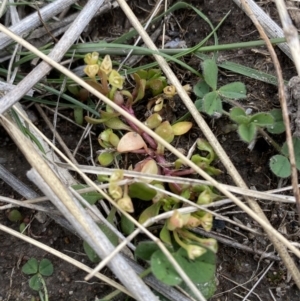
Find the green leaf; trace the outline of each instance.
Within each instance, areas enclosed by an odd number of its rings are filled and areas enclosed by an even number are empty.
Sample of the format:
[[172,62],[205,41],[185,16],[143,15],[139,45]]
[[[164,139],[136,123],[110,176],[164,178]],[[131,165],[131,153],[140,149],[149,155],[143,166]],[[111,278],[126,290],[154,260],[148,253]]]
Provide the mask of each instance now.
[[203,99],[203,111],[207,114],[211,116],[212,115],[216,112],[222,113],[222,103],[220,98],[217,92],[213,91],[205,95]]
[[40,291],[42,288],[42,284],[40,280],[40,276],[41,277],[39,274],[35,274],[37,275],[32,276],[29,281],[29,284],[30,288],[36,291]]
[[[202,112],[204,111],[203,106],[203,100],[204,99],[200,98],[196,100],[194,104],[197,109],[197,110]],[[187,115],[191,113],[186,113],[188,114],[184,114]]]
[[158,250],[159,250],[159,248],[157,244],[155,242],[151,241],[143,241],[138,244],[136,249],[135,252],[135,257],[144,260],[149,261],[151,258],[152,254]]
[[25,235],[26,235],[26,231],[25,230],[27,225],[23,222],[23,223],[20,224],[19,229],[20,233],[24,234]]
[[19,210],[15,209],[11,210],[8,214],[8,219],[12,222],[18,222],[22,220],[23,218],[23,217]]
[[161,93],[163,93],[162,92],[166,85],[165,82],[160,79],[152,79],[148,81],[147,84],[151,90],[153,96],[155,96]]
[[22,268],[22,271],[23,273],[28,275],[37,273],[38,271],[38,262],[36,258],[30,258]]
[[254,123],[251,123],[247,124],[242,124],[238,126],[238,133],[241,139],[246,142],[249,143],[255,138],[256,134],[257,131],[256,126]]
[[196,258],[195,260],[190,260],[187,253],[185,249],[181,248],[175,253],[174,257],[178,263],[182,268],[191,280],[192,282],[197,283],[204,283],[210,281],[214,278],[216,266],[216,256],[213,252],[209,250],[201,256]]
[[195,86],[194,84],[193,90],[194,94],[199,97],[202,98],[203,98],[205,94],[209,93],[210,89],[210,88],[206,82],[204,81],[199,81]]
[[84,241],[83,243],[83,247],[86,254],[91,262],[96,263],[97,263],[101,260],[100,259],[94,250]]
[[151,257],[151,270],[155,277],[159,280],[168,285],[173,286],[180,284],[182,280],[171,264],[168,259],[161,250],[156,250]]
[[269,112],[273,117],[274,119],[274,123],[273,125],[267,126],[267,130],[269,133],[276,134],[280,134],[284,132],[285,130],[285,126],[283,120],[282,111],[279,109],[274,109]]
[[215,91],[217,87],[218,72],[218,68],[217,65],[214,60],[210,59],[206,59],[208,60],[204,60],[202,64],[203,74],[205,82]]
[[134,230],[135,226],[133,222],[129,220],[126,216],[122,214],[121,219],[121,226],[122,232],[126,235],[130,235]]
[[148,219],[153,217],[157,215],[158,215],[160,209],[162,205],[162,202],[159,201],[159,202],[153,204],[144,210],[141,214],[138,221],[142,224],[146,222]]
[[161,231],[160,232],[159,236],[162,241],[166,244],[168,245],[172,245],[170,232],[167,227],[167,223],[165,223]]
[[39,273],[44,276],[51,276],[53,273],[53,265],[50,260],[46,259],[42,259],[40,262],[39,267]]
[[230,110],[230,119],[234,121],[239,124],[245,124],[249,123],[249,121],[250,117],[246,115],[245,110],[239,107],[235,107]]
[[151,188],[147,185],[144,183],[138,182],[140,183],[134,183],[129,186],[129,193],[128,193],[130,197],[139,199],[145,201],[149,201],[153,199],[155,197],[156,193],[155,189]]
[[105,167],[111,165],[113,163],[114,159],[114,154],[111,152],[102,152],[98,157],[98,161],[100,164],[100,165]]
[[239,82],[234,82],[220,87],[218,91],[221,96],[225,98],[234,99],[243,99],[247,97],[246,92],[246,87],[243,83]]
[[101,224],[98,224],[98,226],[101,230],[107,237],[114,246],[117,246],[118,244],[118,236],[109,228],[103,223],[99,223]]
[[83,119],[84,121],[83,113],[83,109],[81,108],[75,108],[74,111],[74,118],[75,122],[79,125],[83,125]]
[[275,175],[279,177],[284,178],[289,177],[291,174],[291,166],[289,161],[287,157],[280,155],[276,155],[270,158],[270,168]]
[[[82,193],[81,195],[89,204],[93,205],[99,200],[103,198],[102,194],[99,193],[94,191],[90,191],[92,192]],[[88,185],[78,184],[74,185],[72,185],[72,188],[76,190],[77,190],[89,187]]]
[[[295,153],[296,165],[297,169],[300,170],[300,139],[296,137],[294,137],[292,138],[293,142],[294,152]],[[282,147],[282,153],[287,157],[289,157],[288,147],[286,142],[285,142]]]
[[252,122],[256,125],[262,127],[269,126],[274,124],[274,117],[269,113],[259,112],[261,113],[257,113],[251,116],[250,122]]

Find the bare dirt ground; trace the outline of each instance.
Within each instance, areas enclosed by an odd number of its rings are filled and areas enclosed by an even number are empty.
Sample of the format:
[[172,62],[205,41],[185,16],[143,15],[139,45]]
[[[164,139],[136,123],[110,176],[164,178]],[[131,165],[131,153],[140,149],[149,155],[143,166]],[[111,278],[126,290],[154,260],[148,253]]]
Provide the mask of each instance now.
[[[28,286],[28,277],[21,272],[22,265],[31,257],[51,259],[54,266],[54,274],[46,279],[50,300],[92,301],[105,295],[112,289],[97,280],[93,279],[89,282],[83,281],[85,273],[65,262],[0,231],[0,300],[31,300],[32,296],[38,297]],[[272,261],[260,258],[254,250],[266,250],[270,253],[273,249],[265,235],[259,237],[227,224],[224,230],[216,229],[212,232],[252,248],[254,253],[249,252],[220,243],[218,254],[217,276],[218,285],[216,295],[210,300],[242,300],[245,292],[251,289]],[[261,137],[251,152],[234,131],[225,135],[222,130],[229,121],[224,118],[213,122],[207,117],[208,122],[249,187],[253,187],[261,191],[278,188],[278,179],[269,171],[268,162],[274,151]],[[259,40],[259,35],[249,19],[232,1],[211,1],[187,1],[203,12],[215,26],[227,12],[232,11],[218,31],[219,44]],[[276,261],[255,289],[253,294],[247,299],[252,301],[261,300],[293,301],[300,300],[300,294],[280,261]],[[33,218],[30,230],[30,236],[83,262],[89,264],[80,239],[52,221],[45,226]],[[219,75],[220,85],[234,81],[240,81],[246,83],[248,96],[246,103],[257,111],[267,111],[278,106],[277,87],[228,72],[222,71]],[[294,205],[279,205],[269,202],[259,202],[274,227],[285,232],[288,238],[299,242],[297,233],[299,229]],[[181,39],[185,40],[188,47],[194,46],[209,33],[208,25],[189,10],[179,10],[174,14],[180,27],[174,23]],[[0,163],[24,182],[33,187],[24,174],[30,167],[20,152],[2,128],[0,128]],[[96,40],[104,37],[113,38],[123,32],[129,25],[120,9],[116,9],[95,20],[89,34]],[[269,57],[252,49],[223,51],[219,54],[224,59],[274,74],[273,65]],[[71,151],[75,146],[83,131],[59,118],[57,128]],[[258,225],[236,207],[232,206],[227,208],[223,208],[221,212],[232,219],[236,219],[255,229],[259,229]],[[288,80],[296,74],[293,64],[277,47],[276,51],[282,67],[284,79]],[[137,15],[143,18],[151,7],[143,1],[129,1]],[[187,73],[176,66],[172,66],[184,84],[197,82],[195,76]],[[0,179],[0,195],[18,199],[22,198]],[[87,141],[80,147],[78,160],[84,164],[88,164],[85,158],[89,156],[89,146]],[[0,211],[0,222],[16,230],[19,224],[9,222],[6,211]],[[277,22],[276,10],[270,0],[262,5]],[[51,138],[51,133],[35,111],[38,117],[37,126]],[[200,61],[195,58],[187,57],[183,58],[199,70]],[[231,178],[224,174],[217,179],[224,183],[232,184]],[[201,134],[199,130],[193,129],[189,138],[190,142]],[[20,209],[25,216],[32,219],[35,212],[25,209]],[[176,118],[184,113],[184,109],[176,111]],[[186,141],[181,141],[182,145],[178,145],[186,148]],[[119,297],[115,300],[128,300],[124,297]],[[284,141],[284,137],[280,137],[278,142]],[[67,113],[72,118],[72,110]],[[112,28],[116,29],[116,33],[112,32]],[[97,149],[97,140],[94,145]],[[300,265],[299,259],[296,264]]]

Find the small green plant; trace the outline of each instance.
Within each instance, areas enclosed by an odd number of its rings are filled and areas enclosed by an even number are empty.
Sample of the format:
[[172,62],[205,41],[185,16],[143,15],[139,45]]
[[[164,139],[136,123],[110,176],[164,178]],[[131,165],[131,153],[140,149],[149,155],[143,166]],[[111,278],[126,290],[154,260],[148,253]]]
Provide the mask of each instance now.
[[[214,278],[215,266],[215,254],[217,250],[217,240],[199,237],[191,232],[193,228],[201,226],[207,231],[211,231],[213,218],[212,214],[202,210],[189,214],[182,214],[177,210],[184,206],[182,201],[166,192],[170,191],[200,205],[212,202],[220,197],[214,192],[213,188],[207,185],[186,185],[175,183],[165,183],[151,179],[122,185],[118,183],[124,179],[124,170],[115,170],[110,177],[104,176],[97,176],[100,182],[108,183],[108,193],[121,210],[134,214],[136,201],[145,202],[146,207],[139,216],[138,220],[141,224],[163,212],[173,210],[174,214],[166,220],[160,232],[160,238],[170,250],[174,257],[206,296],[211,296],[215,288]],[[136,119],[136,103],[147,100],[145,107],[147,115],[143,123],[168,143],[172,143],[177,137],[184,135],[192,128],[193,123],[189,121],[173,122],[164,118],[164,112],[173,106],[177,92],[175,86],[169,85],[159,69],[141,70],[132,75],[133,85],[127,89],[123,77],[113,67],[108,55],[102,61],[96,53],[86,55],[85,61],[87,65],[85,71],[89,78],[87,82],[129,113],[132,117]],[[101,166],[108,166],[120,159],[126,154],[138,154],[144,158],[130,167],[131,170],[153,175],[176,176],[183,176],[195,174],[194,170],[185,165],[181,160],[169,162],[164,146],[157,142],[150,136],[141,130],[130,120],[123,117],[107,105],[100,110],[100,118],[84,117],[87,122],[93,124],[102,124],[106,128],[98,135],[98,141],[101,148],[99,152],[98,161]],[[217,156],[207,141],[199,138],[196,142],[196,151],[191,157],[191,161],[211,175],[218,175],[222,172],[213,166]],[[189,292],[176,272],[172,277],[164,277],[159,273],[168,274],[169,266],[156,267],[160,259],[165,261],[160,250],[156,249],[151,256],[151,271],[160,280],[170,285],[180,285]],[[134,231],[134,224],[122,214],[120,225],[123,232],[128,235]],[[90,260],[95,262],[100,260],[92,248],[85,241],[83,247]],[[114,245],[118,240],[112,231],[106,227],[99,225]],[[197,275],[191,271],[194,264],[206,275]],[[214,93],[226,95],[226,87],[218,90],[213,89]],[[114,208],[107,220],[112,222],[115,217],[116,210]],[[191,89],[190,85],[183,86],[188,93]],[[206,78],[213,86],[209,73]],[[209,286],[210,292],[206,291]],[[148,185],[153,185],[156,189]]]
[[229,118],[238,124],[238,128],[237,130],[240,137],[243,141],[249,143],[255,139],[257,132],[257,128],[269,127],[270,129],[274,124],[274,117],[269,113],[261,112],[251,115],[247,115],[246,111],[242,108],[238,107],[235,107],[230,110]]
[[203,75],[203,80],[199,82],[194,86],[193,91],[198,98],[195,103],[196,107],[201,111],[211,116],[215,114],[222,115],[223,111],[222,101],[242,99],[246,98],[246,88],[244,84],[240,82],[235,82],[225,85],[221,87],[217,88],[218,76],[218,70],[216,62],[212,59],[208,59],[203,61],[202,65]]
[[[187,275],[198,288],[204,296],[206,298],[210,298],[214,293],[216,289],[215,275],[216,259],[215,251],[205,250],[199,244],[191,243],[185,248],[175,248],[167,246],[171,254]],[[193,296],[193,294],[183,281],[165,255],[153,241],[142,241],[137,247],[135,254],[136,258],[142,259],[149,262],[151,271],[156,278],[166,284],[172,286],[179,286],[191,296]],[[191,260],[191,254],[196,256]],[[188,236],[192,234],[189,231]]]
[[[282,147],[281,150],[281,154],[274,155],[270,160],[270,167],[273,173],[277,176],[283,178],[289,177],[291,174],[291,163],[290,165],[288,150],[287,143],[285,142]],[[300,172],[300,138],[294,136],[293,141],[293,145],[295,154],[296,162],[296,167]]]
[[49,300],[47,288],[45,281],[43,277],[48,277],[52,275],[53,273],[53,266],[50,260],[46,259],[42,259],[39,263],[36,258],[30,258],[25,264],[22,268],[22,272],[27,275],[32,275],[30,279],[29,280],[29,284],[30,288],[34,290],[39,292],[40,299],[43,301],[47,301]]

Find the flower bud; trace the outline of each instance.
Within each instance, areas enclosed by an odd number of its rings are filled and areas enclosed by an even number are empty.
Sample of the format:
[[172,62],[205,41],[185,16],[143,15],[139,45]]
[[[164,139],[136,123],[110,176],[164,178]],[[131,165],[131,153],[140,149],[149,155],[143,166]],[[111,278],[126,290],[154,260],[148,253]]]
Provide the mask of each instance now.
[[99,66],[95,64],[93,65],[87,65],[84,69],[85,74],[90,78],[94,79],[98,72],[99,68]]
[[109,76],[108,80],[110,85],[116,88],[121,89],[123,88],[124,79],[116,70],[112,70]]
[[198,197],[197,204],[201,205],[210,204],[212,202],[212,198],[210,192],[211,191],[205,190],[203,192],[202,191]]
[[201,220],[198,218],[191,215],[188,220],[185,226],[188,228],[194,228],[198,227],[201,223]]
[[210,231],[212,228],[213,221],[213,217],[211,213],[206,213],[205,215],[200,218],[201,224],[201,225],[205,231]]
[[189,259],[193,260],[202,255],[206,252],[206,249],[202,247],[195,245],[189,245],[185,248],[188,254]]
[[93,65],[98,63],[99,55],[99,53],[95,52],[91,53],[89,53],[85,55],[84,60],[87,65]]
[[120,199],[122,196],[123,192],[121,187],[115,182],[110,182],[109,185],[109,193],[113,199]]
[[107,75],[111,73],[112,69],[112,63],[111,59],[109,55],[105,55],[104,59],[103,60],[100,65],[100,70],[104,72]]
[[172,86],[166,86],[163,90],[165,97],[170,98],[174,97],[177,94],[175,86],[171,85]]
[[113,99],[114,103],[115,103],[120,106],[124,104],[124,98],[122,94],[118,91],[116,91],[113,97]]
[[168,223],[167,224],[168,230],[172,231],[178,228],[182,228],[187,222],[190,216],[190,214],[182,214],[178,211],[176,209],[173,213],[173,215],[168,219]]
[[117,205],[122,209],[127,212],[132,213],[134,212],[134,209],[132,201],[130,197],[128,196],[124,196],[124,197],[120,199],[117,201]]
[[217,253],[218,245],[217,246],[217,241],[215,239],[211,238],[198,238],[197,241],[206,248],[210,250],[215,253]]

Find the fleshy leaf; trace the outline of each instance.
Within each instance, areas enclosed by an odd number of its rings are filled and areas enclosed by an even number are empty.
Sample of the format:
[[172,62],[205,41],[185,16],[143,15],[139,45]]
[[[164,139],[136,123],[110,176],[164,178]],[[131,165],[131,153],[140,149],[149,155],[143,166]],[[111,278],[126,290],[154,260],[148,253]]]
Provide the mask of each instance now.
[[93,249],[84,241],[83,244],[84,251],[88,257],[91,262],[95,263],[100,261],[100,259]]
[[169,121],[164,121],[155,129],[155,133],[159,135],[161,137],[167,142],[170,143],[172,142],[174,138],[174,134],[172,126],[170,125]]
[[238,133],[241,139],[246,142],[249,143],[255,138],[256,134],[257,131],[256,126],[254,123],[251,123],[247,124],[242,124],[238,126]]
[[166,82],[161,80],[162,79],[152,79],[148,81],[147,84],[151,90],[153,96],[158,96],[156,95],[161,94],[166,85]]
[[98,161],[100,164],[100,165],[105,167],[111,165],[113,163],[114,159],[114,154],[110,152],[105,152],[101,153],[98,157]]
[[165,223],[161,231],[160,232],[159,236],[162,241],[166,244],[168,245],[172,245],[171,237],[170,232],[167,227],[167,224]]
[[133,222],[129,220],[126,216],[122,214],[121,217],[121,226],[122,232],[126,235],[130,235],[134,230],[135,226]]
[[132,130],[130,126],[127,125],[117,117],[106,120],[106,121],[103,122],[107,127],[116,130],[125,130],[130,131]]
[[218,69],[217,65],[215,61],[211,59],[206,59],[208,60],[204,60],[202,64],[203,74],[205,81],[213,90],[216,90],[217,86],[218,73]]
[[145,125],[151,129],[153,129],[157,127],[161,124],[162,120],[161,114],[160,116],[158,113],[153,113],[155,114],[150,115],[145,122]]
[[192,128],[193,124],[192,122],[184,121],[183,122],[179,122],[172,125],[173,132],[175,136],[178,136],[183,135],[189,131]]
[[145,142],[141,136],[138,133],[134,132],[128,132],[121,138],[117,148],[117,151],[121,153],[133,151],[143,148],[147,149],[146,143]]
[[134,99],[134,103],[135,103],[139,100],[143,99],[145,94],[146,81],[145,79],[141,79],[137,73],[134,73],[133,76],[136,83],[135,89],[134,90],[133,95],[135,95]]
[[152,188],[148,187],[145,183],[138,182],[140,183],[134,183],[129,186],[129,195],[130,197],[140,199],[138,200],[148,201],[152,200],[155,196],[156,194],[156,190]]
[[220,87],[218,91],[221,96],[225,98],[234,99],[242,99],[247,97],[246,92],[246,87],[243,83],[239,82],[234,82]]
[[216,112],[218,113],[222,113],[222,102],[216,90],[205,95],[203,99],[203,106],[202,108],[205,113],[211,116],[212,115]]
[[161,250],[156,250],[151,257],[151,268],[152,272],[157,279],[168,285],[173,286],[180,284],[183,281],[175,270],[173,266],[169,261],[168,259]]
[[[92,205],[96,203],[96,202],[102,198],[102,196],[99,192],[93,191],[89,192],[83,193],[81,195],[88,203]],[[88,185],[78,184],[74,185],[72,185],[72,187],[73,189],[77,190],[89,187]]]
[[157,215],[158,215],[160,209],[162,205],[162,204],[159,200],[159,202],[153,204],[144,210],[141,214],[138,221],[142,224],[146,222],[148,219],[153,217]]
[[270,168],[275,175],[282,178],[286,178],[290,176],[291,174],[291,165],[287,157],[280,155],[276,155],[270,158]]
[[19,210],[15,209],[13,209],[9,212],[8,217],[8,219],[12,222],[18,222],[22,220],[23,218],[23,217]]
[[74,110],[74,119],[76,123],[76,124],[81,125],[83,124],[83,109],[79,107],[76,107]]

